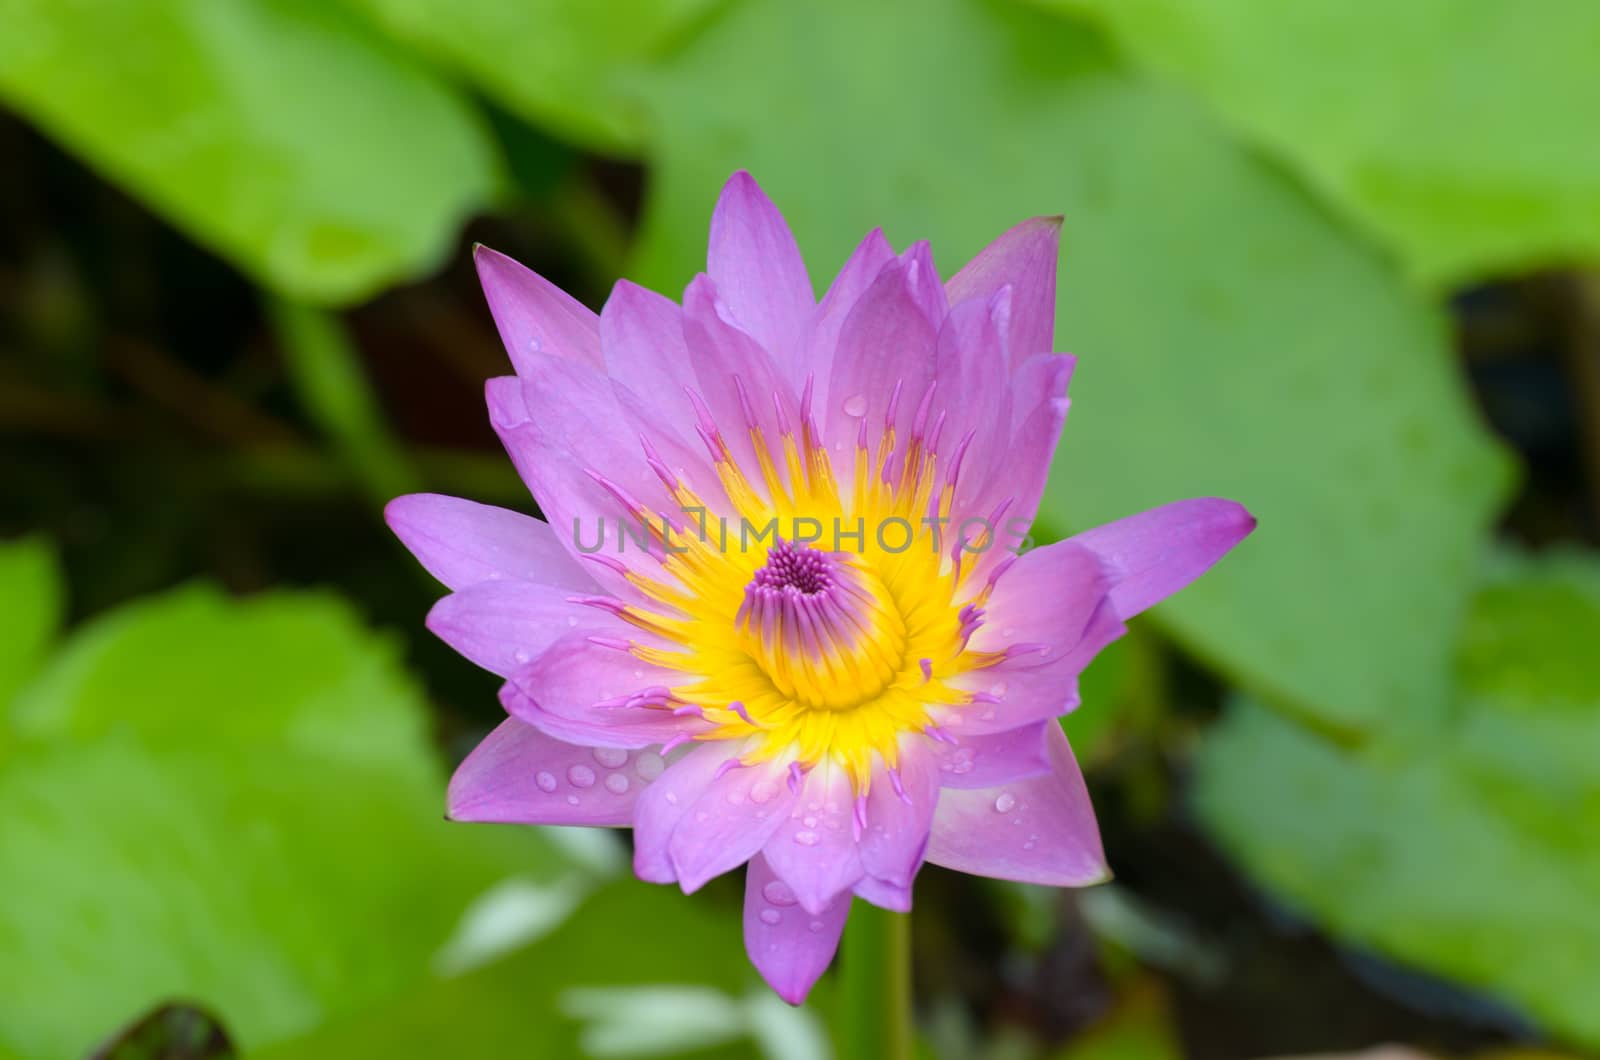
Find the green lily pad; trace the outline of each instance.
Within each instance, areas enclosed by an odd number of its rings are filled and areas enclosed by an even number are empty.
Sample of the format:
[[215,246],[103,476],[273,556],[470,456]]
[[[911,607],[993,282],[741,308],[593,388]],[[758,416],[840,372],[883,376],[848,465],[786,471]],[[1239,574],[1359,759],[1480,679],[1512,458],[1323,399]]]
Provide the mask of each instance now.
[[1181,94],[1148,84],[1122,70],[1097,35],[1050,14],[978,0],[853,4],[751,0],[731,11],[669,62],[648,93],[660,116],[650,154],[656,160],[635,272],[664,290],[685,282],[703,259],[706,221],[716,190],[734,168],[749,167],[785,212],[823,283],[867,230],[881,224],[898,245],[928,237],[947,275],[1007,226],[1029,215],[1064,214],[1057,343],[1079,355],[1072,412],[1041,515],[1046,529],[1064,534],[1185,496],[1222,495],[1242,501],[1261,520],[1258,531],[1216,570],[1156,612],[1188,646],[1287,708],[1331,728],[1356,732],[1399,710],[1425,714],[1443,707],[1452,645],[1478,549],[1507,484],[1508,464],[1477,425],[1454,373],[1443,320],[1380,255]]
[[1592,662],[1600,636],[1600,561],[1586,554],[1537,559],[1501,559],[1476,599],[1463,643],[1460,693],[1452,712],[1432,731],[1401,725],[1364,748],[1343,750],[1249,701],[1236,702],[1207,740],[1197,762],[1194,799],[1204,822],[1231,854],[1275,893],[1307,912],[1335,934],[1513,1002],[1566,1038],[1599,1045],[1600,921],[1593,912],[1600,879],[1600,679]]
[[1296,167],[1337,204],[1391,243],[1421,280],[1440,285],[1551,263],[1600,260],[1600,142],[1591,130],[1600,102],[1600,7],[1583,0],[1546,0],[1532,7],[1485,0],[1411,0],[1405,3],[1353,3],[1332,0],[1262,3],[1251,0],[1044,0],[1045,4],[1090,15],[1105,24],[1133,57],[1195,89],[1249,136]]
[[[751,1039],[775,1034],[793,1051],[821,1032],[810,1013],[791,1010],[758,981],[743,952],[738,919],[701,896],[686,898],[672,889],[626,880],[596,891],[562,927],[511,956],[452,980],[424,985],[392,1004],[311,1035],[253,1054],[252,1060],[334,1060],[360,1056],[447,1056],[461,1060],[492,1060],[510,1055],[560,1057],[618,1055],[741,1057],[756,1055]],[[826,1055],[818,1052],[769,1053],[764,1055]]]
[[465,216],[489,200],[500,167],[481,121],[460,95],[336,7],[317,0],[152,0],[110,4],[84,0],[8,0],[0,9],[0,98],[159,211],[192,237],[282,293],[323,302],[349,302],[435,265],[447,250]]
[[474,900],[510,877],[548,878],[568,867],[536,831],[462,827],[442,821],[443,781],[426,733],[422,698],[398,665],[395,644],[364,631],[345,604],[322,594],[275,594],[239,601],[207,589],[187,589],[147,600],[85,626],[1,716],[13,722],[0,770],[0,995],[7,999],[0,1044],[30,1058],[75,1057],[166,1001],[185,1001],[210,1009],[245,1050],[292,1037],[399,996],[432,976],[435,960]]
[[396,37],[468,77],[508,109],[555,134],[591,148],[622,155],[637,155],[646,112],[628,88],[628,71],[670,49],[720,0],[610,0],[606,4],[544,0],[504,3],[499,0],[343,0],[347,5],[362,11]]
[[59,625],[64,607],[64,593],[50,547],[41,539],[25,539],[14,542],[0,542],[0,596],[6,603],[0,610],[0,717],[15,691],[27,681],[42,663]]

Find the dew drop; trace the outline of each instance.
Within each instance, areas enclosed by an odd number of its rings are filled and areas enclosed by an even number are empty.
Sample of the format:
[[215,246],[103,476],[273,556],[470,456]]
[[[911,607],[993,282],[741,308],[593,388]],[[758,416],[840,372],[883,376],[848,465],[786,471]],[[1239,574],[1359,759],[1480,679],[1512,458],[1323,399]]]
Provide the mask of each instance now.
[[1030,839],[1023,844],[1023,849],[1026,851],[1031,851],[1035,849],[1037,845],[1036,840]]
[[665,761],[661,755],[653,751],[645,751],[640,753],[635,763],[635,769],[638,775],[645,781],[652,781],[665,770]]
[[860,418],[866,414],[868,406],[867,398],[861,394],[857,394],[846,399],[842,405],[843,412],[852,417]]
[[815,846],[819,841],[819,837],[816,832],[807,830],[797,832],[794,836],[794,841],[798,844],[804,846]]
[[759,805],[770,802],[778,793],[777,785],[767,780],[761,780],[754,784],[750,790],[749,796],[751,801]]
[[958,759],[950,765],[949,771],[958,775],[964,775],[970,773],[974,767],[974,762],[969,758],[967,759]]
[[995,812],[1004,813],[1008,812],[1015,807],[1016,803],[1015,797],[1009,793],[1003,793],[995,799],[994,806]]
[[515,662],[519,664],[527,664],[531,659],[530,653],[524,650],[516,650],[513,656]]
[[808,926],[808,930],[812,933],[820,933],[824,927],[824,923],[820,920],[812,920]]
[[1000,681],[991,686],[991,693],[997,696],[1003,697],[1008,690],[1008,683],[1004,681]]
[[807,815],[801,820],[805,828],[810,829],[817,827],[818,821],[816,817],[812,815]]
[[665,800],[671,805],[677,805],[679,801],[678,797],[675,792],[669,791],[665,795]]
[[581,764],[570,767],[567,772],[567,779],[574,787],[585,788],[592,786],[597,778],[595,772],[587,766]]
[[625,749],[600,747],[593,750],[593,756],[598,763],[607,768],[616,768],[622,766],[627,761],[628,753]]
[[568,795],[566,799],[567,803],[572,806],[578,806],[580,803],[580,798],[576,795]]
[[569,627],[576,627],[578,623],[577,617],[573,616],[569,616],[567,619],[567,623]]
[[630,783],[627,777],[620,773],[612,773],[605,778],[604,785],[607,790],[614,794],[621,795],[628,791]]
[[774,926],[781,922],[782,916],[778,910],[769,908],[761,911],[759,917],[762,923],[770,926]]
[[535,776],[535,781],[539,789],[547,793],[554,792],[558,785],[557,779],[552,773],[545,771],[541,771]]
[[989,722],[994,720],[996,716],[995,711],[989,710],[980,715],[980,721]]
[[1003,638],[1010,639],[1014,637],[1016,632],[1015,627],[1006,627],[1001,630],[1001,635]]
[[763,896],[768,903],[777,906],[788,906],[796,904],[797,899],[792,890],[787,884],[780,880],[773,880],[764,885],[762,892]]

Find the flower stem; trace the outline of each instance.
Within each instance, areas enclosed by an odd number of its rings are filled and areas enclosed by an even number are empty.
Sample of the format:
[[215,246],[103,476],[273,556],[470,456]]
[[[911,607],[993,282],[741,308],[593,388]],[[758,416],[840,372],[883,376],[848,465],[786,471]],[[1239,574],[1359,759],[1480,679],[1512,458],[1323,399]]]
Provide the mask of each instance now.
[[910,915],[886,911],[862,901],[856,901],[850,913],[843,940],[840,1042],[843,1060],[911,1060],[915,1051],[911,1004]]

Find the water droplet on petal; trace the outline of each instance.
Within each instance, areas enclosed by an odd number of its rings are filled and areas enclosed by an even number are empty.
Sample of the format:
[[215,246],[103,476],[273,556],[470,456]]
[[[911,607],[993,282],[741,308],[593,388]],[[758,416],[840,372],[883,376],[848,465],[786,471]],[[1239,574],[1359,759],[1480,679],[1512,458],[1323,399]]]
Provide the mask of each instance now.
[[788,906],[796,904],[797,899],[791,888],[781,880],[773,880],[764,885],[762,893],[766,901],[775,906]]
[[1016,632],[1015,627],[1006,627],[1001,630],[1001,635],[1003,638],[1010,639],[1014,637]]
[[635,763],[635,769],[638,775],[645,781],[652,781],[665,770],[665,761],[661,755],[653,751],[645,751],[640,753]]
[[595,783],[596,775],[594,771],[587,766],[579,764],[569,768],[567,772],[567,779],[574,786],[580,788],[586,788],[591,786]]
[[665,795],[665,800],[672,805],[677,805],[679,800],[676,792],[668,791]]
[[803,846],[815,846],[819,841],[819,837],[815,831],[804,830],[797,832],[794,836],[794,841]]
[[846,399],[842,405],[842,411],[849,416],[859,418],[866,414],[868,407],[866,395],[858,394]]
[[545,771],[541,771],[535,777],[536,785],[543,791],[547,793],[554,792],[558,785],[557,779],[552,773]]
[[994,806],[995,812],[1004,813],[1008,812],[1015,807],[1016,803],[1015,797],[1009,793],[1003,793],[995,799]]
[[600,747],[593,750],[593,755],[596,761],[601,765],[608,768],[618,768],[626,762],[629,753],[624,749]]
[[761,780],[754,784],[750,790],[749,796],[752,801],[758,804],[764,804],[771,801],[778,793],[777,785],[767,780]]
[[818,821],[816,817],[811,815],[808,815],[803,818],[802,823],[806,829],[811,829],[817,827]]
[[1004,681],[998,681],[990,688],[993,695],[1003,697],[1008,690],[1008,683]]
[[572,806],[578,806],[580,803],[580,798],[576,795],[568,795],[566,799],[567,803]]
[[759,917],[762,923],[770,926],[774,926],[781,922],[782,916],[778,910],[769,908],[761,911]]
[[824,923],[820,920],[814,920],[809,923],[808,928],[811,933],[818,933],[822,931],[824,927]]
[[612,773],[605,778],[604,785],[607,790],[620,796],[628,791],[630,783],[627,777],[620,773]]
[[525,650],[516,650],[513,656],[515,662],[519,664],[527,664],[531,659],[530,653]]
[[576,627],[578,623],[577,617],[573,616],[569,616],[566,621],[569,627]]

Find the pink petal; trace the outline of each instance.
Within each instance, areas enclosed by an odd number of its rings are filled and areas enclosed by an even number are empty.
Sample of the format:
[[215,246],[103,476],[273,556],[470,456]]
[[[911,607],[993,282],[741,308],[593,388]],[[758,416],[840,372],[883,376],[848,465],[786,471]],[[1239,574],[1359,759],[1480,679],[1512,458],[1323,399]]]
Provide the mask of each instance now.
[[650,750],[634,752],[576,746],[561,742],[512,717],[493,730],[457,769],[450,782],[447,798],[448,817],[458,821],[597,826],[627,826],[632,820],[634,802],[652,774],[650,764],[641,765],[642,758],[661,764],[660,755]]
[[[688,392],[700,389],[685,341],[683,311],[672,300],[626,281],[618,281],[601,314],[601,339],[611,386],[619,407],[633,426],[633,434],[652,439],[669,472],[680,477],[712,512],[729,512],[721,484],[696,429],[697,415]],[[677,512],[676,502],[669,510]]]
[[1174,502],[1076,535],[1071,542],[1095,551],[1113,573],[1112,601],[1121,617],[1129,618],[1180,590],[1205,572],[1255,528],[1256,520],[1240,504],[1219,498],[1200,498]]
[[1079,642],[1096,608],[1112,589],[1112,577],[1097,553],[1075,541],[1064,541],[1033,549],[1017,558],[996,579],[984,607],[983,623],[970,638],[969,647],[978,652],[1003,652],[1012,644],[1046,644],[1061,652]]
[[[934,373],[937,331],[924,312],[914,268],[902,260],[885,267],[846,318],[841,330],[827,393],[827,406],[816,409],[829,450],[845,457],[854,452],[859,428],[864,418],[870,447],[875,447],[882,432],[892,398],[898,388],[896,427],[902,441]],[[835,473],[847,482],[853,458],[836,460]]]
[[798,402],[786,377],[777,364],[755,340],[729,319],[728,312],[712,279],[703,274],[691,282],[684,295],[684,334],[690,351],[699,394],[739,466],[760,489],[758,465],[748,433],[752,424],[761,428],[770,453],[781,453],[780,420],[794,430],[798,425]]
[[1012,654],[999,664],[961,676],[952,682],[957,687],[988,696],[987,702],[942,709],[934,712],[946,729],[963,740],[977,735],[1006,733],[1020,726],[1029,726],[1056,718],[1080,706],[1078,677],[1099,651],[1127,631],[1108,598],[1100,601],[1075,645],[1049,645]]
[[993,467],[992,481],[984,505],[1009,501],[999,525],[994,528],[997,544],[979,557],[974,571],[988,570],[1007,553],[1016,551],[1034,521],[1069,405],[1066,393],[1076,361],[1071,355],[1041,354],[1023,363],[1013,375],[1011,407],[1012,429],[1003,454]]
[[797,797],[786,782],[786,762],[776,760],[734,768],[710,781],[689,810],[676,824],[667,850],[682,890],[690,894],[709,880],[740,865],[756,854],[789,816]]
[[909,912],[912,907],[912,890],[910,886],[900,886],[884,880],[865,875],[854,887],[853,892],[855,896],[881,908],[897,912]]
[[818,912],[809,912],[797,904],[794,894],[759,854],[751,860],[747,871],[744,910],[744,933],[747,955],[769,985],[787,1002],[798,1006],[830,963],[838,946],[851,902],[849,894],[842,894]]
[[627,638],[638,631],[605,611],[573,602],[573,590],[529,582],[511,581],[481,581],[438,600],[427,616],[427,628],[475,664],[504,677],[532,660],[561,637],[578,630],[591,634]]
[[902,740],[896,767],[899,781],[898,790],[883,770],[875,774],[869,789],[860,849],[862,865],[868,875],[897,887],[909,888],[922,861],[940,792],[938,771],[933,758],[925,749],[926,739],[919,736]]
[[[487,389],[492,423],[517,469],[568,553],[610,592],[632,600],[638,590],[614,571],[616,564],[649,578],[659,577],[659,554],[636,514],[617,492],[652,511],[675,511],[660,482],[650,468],[638,434],[619,407],[608,379],[585,366],[541,356],[532,359],[541,377],[537,382],[510,378],[490,379]],[[672,441],[660,440],[668,460],[688,461]],[[659,516],[651,515],[650,524],[660,530]]]
[[602,363],[597,318],[595,314],[545,279],[501,253],[478,244],[474,249],[474,256],[485,295],[514,368],[520,376],[530,371],[529,355],[541,353],[578,360],[599,368]]
[[[861,242],[841,269],[817,310],[808,353],[791,381],[802,392],[808,378],[812,383],[815,410],[828,410],[828,391],[840,332],[849,314],[885,266],[895,259],[894,251],[880,229],[874,229]],[[819,426],[826,419],[819,417]]]
[[932,863],[966,873],[1054,886],[1081,886],[1106,880],[1110,875],[1087,790],[1064,733],[1054,726],[1046,739],[1054,770],[1050,775],[980,790],[944,791],[936,813],[926,859]]
[[[563,630],[566,634],[525,666],[518,668],[501,691],[501,701],[509,713],[566,742],[617,748],[635,748],[665,743],[680,735],[702,732],[709,726],[698,717],[677,715],[664,690],[681,681],[683,675],[644,662],[609,643],[595,643],[588,636]],[[636,697],[641,697],[639,705],[628,705]]]
[[1097,554],[1068,540],[1030,551],[1015,560],[998,578],[985,605],[983,623],[969,640],[972,650],[1005,654],[999,663],[954,678],[956,687],[983,694],[985,701],[938,712],[955,736],[1001,732],[1058,716],[1078,705],[1076,678],[1101,649],[1125,631],[1108,598],[1111,579]]
[[549,523],[504,509],[438,494],[413,494],[393,499],[384,510],[389,527],[432,575],[449,588],[459,589],[484,581],[507,579],[537,582],[580,592],[597,592],[595,580],[572,560]]
[[1056,277],[1061,217],[1045,217],[1026,220],[1004,233],[950,279],[946,287],[952,305],[976,297],[986,298],[1006,285],[1012,288],[1011,364],[1014,370],[1031,356],[1053,350],[1054,312],[1056,300]]
[[952,517],[957,523],[970,516],[987,518],[1003,498],[995,495],[1011,458],[1009,426],[1012,422],[1013,389],[1006,346],[1011,292],[1008,286],[987,299],[972,299],[953,307],[938,333],[936,373],[940,389],[951,397],[946,406],[949,418],[941,445],[955,447],[971,434],[971,440],[962,456]]
[[675,882],[679,876],[668,851],[675,830],[727,761],[739,753],[739,746],[729,740],[701,744],[672,764],[640,795],[634,810],[634,870],[637,877],[648,882],[663,883]]
[[829,759],[824,759],[804,778],[800,794],[790,813],[762,849],[771,869],[793,890],[803,909],[819,914],[860,879],[864,872],[852,827],[853,793],[848,774]]
[[756,339],[779,363],[790,367],[804,347],[816,305],[815,293],[796,242],[783,217],[747,172],[736,172],[724,187],[711,219],[707,271],[740,328]]
[[1051,720],[994,733],[981,735],[962,732],[959,737],[951,735],[952,742],[929,740],[925,748],[938,763],[939,783],[946,788],[976,789],[1049,773],[1051,767],[1045,748],[1046,728],[1056,723]]

